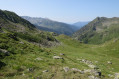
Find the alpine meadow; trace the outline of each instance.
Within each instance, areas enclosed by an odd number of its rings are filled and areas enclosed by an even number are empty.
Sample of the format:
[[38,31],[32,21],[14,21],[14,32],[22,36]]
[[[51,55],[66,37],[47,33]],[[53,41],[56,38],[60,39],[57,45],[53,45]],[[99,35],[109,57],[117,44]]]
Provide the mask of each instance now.
[[110,1],[104,0],[74,0],[46,0],[22,0],[18,1],[14,0],[11,1],[7,0],[1,0],[0,5],[0,79],[119,79],[119,10],[118,12],[119,6],[119,0],[111,0]]

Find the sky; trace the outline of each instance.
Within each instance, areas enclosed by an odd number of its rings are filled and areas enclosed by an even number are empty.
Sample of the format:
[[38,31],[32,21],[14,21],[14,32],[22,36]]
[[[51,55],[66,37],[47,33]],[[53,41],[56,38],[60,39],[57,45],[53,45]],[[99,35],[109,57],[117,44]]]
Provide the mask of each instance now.
[[7,10],[12,11],[16,13],[20,16],[26,16],[37,17],[48,18],[56,21],[70,23],[74,23],[80,21],[90,21],[96,18],[97,17],[109,17],[107,18],[115,17],[119,17],[119,0],[0,0],[0,9],[5,10]]

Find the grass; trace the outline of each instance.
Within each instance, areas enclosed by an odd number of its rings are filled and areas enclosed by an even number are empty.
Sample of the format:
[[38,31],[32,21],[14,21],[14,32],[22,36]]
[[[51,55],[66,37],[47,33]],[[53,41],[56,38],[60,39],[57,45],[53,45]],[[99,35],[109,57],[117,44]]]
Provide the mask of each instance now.
[[[61,37],[56,38],[63,42],[62,46],[56,47],[57,48],[53,48],[51,49],[55,52],[67,54],[65,55],[70,58],[76,62],[77,62],[78,57],[80,60],[80,58],[87,59],[93,62],[98,61],[98,63],[93,63],[96,65],[102,70],[102,74],[106,76],[106,78],[108,74],[113,74],[119,71],[118,64],[119,66],[119,63],[117,63],[119,60],[119,48],[118,50],[119,44],[118,46],[119,42],[118,39],[115,43],[113,40],[107,42],[107,43],[100,45],[91,45],[85,44],[85,45],[80,43],[75,40],[68,38],[64,36],[59,36]],[[71,64],[68,66],[76,67],[80,68],[78,69],[87,68],[84,65],[80,64],[80,65]],[[113,63],[112,65],[108,64],[107,65],[107,61],[111,61]]]
[[[10,37],[15,35],[13,34],[2,34],[4,33],[0,34],[0,48],[7,50],[11,53],[10,56],[4,56],[4,57],[0,59],[1,62],[5,64],[5,66],[1,67],[0,72],[0,79],[37,79],[35,78],[44,79],[73,79],[71,78],[77,79],[81,78],[82,79],[87,79],[87,76],[90,74],[85,74],[75,73],[71,71],[67,72],[68,73],[64,72],[63,67],[76,68],[80,69],[81,70],[85,69],[89,69],[89,68],[86,64],[82,63],[76,59],[86,59],[91,61],[100,68],[103,75],[105,75],[104,79],[112,79],[107,76],[109,74],[113,74],[119,71],[118,64],[119,66],[119,63],[117,63],[119,59],[117,54],[119,53],[118,50],[118,45],[119,41],[118,40],[115,42],[111,41],[101,45],[90,45],[81,43],[67,36],[63,35],[58,36],[55,38],[61,42],[61,45],[59,46],[48,48],[42,48],[37,45],[31,43],[25,40],[18,37],[11,38],[13,37]],[[62,56],[64,59],[53,59],[53,56],[60,56],[60,52],[66,54]],[[108,64],[107,65],[107,61],[111,61],[113,63],[112,65]],[[48,70],[48,72],[43,72],[44,70]],[[37,60],[37,58],[43,59],[41,60]],[[98,61],[98,63],[95,63],[95,61]],[[24,43],[19,43],[22,41]]]

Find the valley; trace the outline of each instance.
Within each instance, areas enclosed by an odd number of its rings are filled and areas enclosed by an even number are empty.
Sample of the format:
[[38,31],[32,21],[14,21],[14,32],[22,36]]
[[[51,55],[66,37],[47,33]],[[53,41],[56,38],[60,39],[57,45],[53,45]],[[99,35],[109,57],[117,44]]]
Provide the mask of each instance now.
[[[49,31],[43,31],[43,29],[37,29],[37,27],[26,20],[17,15],[16,13],[4,10],[0,10],[0,79],[118,79],[119,77],[119,62],[118,64],[119,58],[119,44],[118,33],[119,29],[118,18],[112,18],[110,19],[102,17],[98,17],[76,32],[71,36],[71,35],[67,36],[67,34],[58,34],[52,31],[48,32]],[[104,37],[105,35],[106,33],[106,37]]]

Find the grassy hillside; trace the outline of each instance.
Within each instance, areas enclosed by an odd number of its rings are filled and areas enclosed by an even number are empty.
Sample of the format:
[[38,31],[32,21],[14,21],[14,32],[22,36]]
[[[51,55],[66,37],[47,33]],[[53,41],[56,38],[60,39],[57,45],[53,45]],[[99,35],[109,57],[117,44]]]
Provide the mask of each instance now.
[[82,28],[74,34],[74,37],[77,39],[86,43],[98,44],[103,43],[112,39],[113,38],[118,38],[119,36],[118,37],[119,31],[119,18],[111,18],[99,17],[97,18],[84,27]]
[[36,27],[29,22],[23,19],[13,12],[8,11],[4,10],[6,11],[0,10],[0,29],[1,27],[4,31],[4,29],[8,31],[15,31],[22,32],[30,30],[34,30],[35,28]]
[[[75,67],[82,70],[89,69],[91,68],[89,67],[85,64],[84,63],[80,63],[81,59],[85,59],[91,61],[92,61],[93,64],[97,66],[102,73],[103,77],[100,78],[103,79],[113,79],[113,78],[116,72],[117,74],[119,70],[118,66],[119,64],[119,63],[117,63],[119,59],[119,48],[118,50],[119,45],[117,44],[119,44],[119,40],[118,39],[114,39],[103,44],[99,45],[89,45],[80,43],[77,41],[68,37],[64,36],[61,36],[57,38],[58,40],[62,41],[62,46],[56,47],[57,48],[52,48],[52,51],[55,52],[60,53],[64,53],[68,59],[66,60],[71,64],[64,65],[70,67],[70,68],[74,68]],[[89,76],[89,74],[84,76],[86,77],[84,78],[80,78],[83,79],[87,79],[87,76]],[[112,74],[112,77],[108,76],[111,74]],[[112,64],[107,63],[110,61]]]
[[55,33],[69,35],[73,34],[76,30],[77,30],[79,29],[75,26],[60,22],[50,20],[50,19],[43,18],[39,18],[24,16],[22,16],[22,17],[30,22],[35,25],[38,29],[47,31],[51,32],[55,32]]
[[[0,46],[0,79],[111,79],[118,78],[119,76],[114,74],[118,74],[119,68],[119,62],[118,64],[119,56],[119,48],[118,50],[119,44],[119,40],[118,38],[114,38],[102,44],[98,45],[84,44],[81,42],[70,37],[63,35],[58,35],[54,33],[50,32],[44,32],[37,29],[31,24],[27,21],[19,17],[19,16],[12,12],[7,11],[3,11],[1,10],[2,15],[0,17]],[[111,27],[109,28],[113,33],[112,29],[117,30]],[[116,33],[115,35],[114,33],[115,37],[117,37]],[[10,16],[10,19],[7,17]],[[12,16],[14,15],[15,17]]]
[[[0,58],[1,56],[0,65],[1,63],[0,78],[3,79],[33,79],[37,78],[42,79],[73,79],[71,78],[78,79],[89,79],[89,77],[95,75],[89,72],[92,72],[89,70],[94,70],[88,65],[91,63],[92,65],[97,66],[98,69],[95,71],[99,71],[101,72],[101,76],[94,76],[103,79],[112,79],[115,77],[115,73],[118,73],[119,69],[118,67],[119,63],[117,63],[119,59],[118,56],[119,51],[118,46],[119,40],[112,40],[101,45],[87,45],[83,44],[78,41],[66,36],[62,35],[56,37],[61,43],[61,45],[59,46],[48,48],[43,48],[39,47],[39,45],[31,43],[30,43],[27,41],[20,38],[13,38],[9,37],[9,34],[0,34],[2,37],[0,40],[3,43],[0,43],[0,47],[10,53],[1,53]],[[56,59],[52,57],[56,56],[63,57],[60,59]],[[90,62],[88,64],[82,61],[83,60],[87,60],[85,61]],[[67,72],[63,69],[65,68],[69,68]],[[109,64],[108,62],[109,61],[113,64]],[[74,70],[77,69],[81,71]],[[72,68],[75,68],[73,71]],[[0,51],[3,52],[3,51],[4,50]]]

